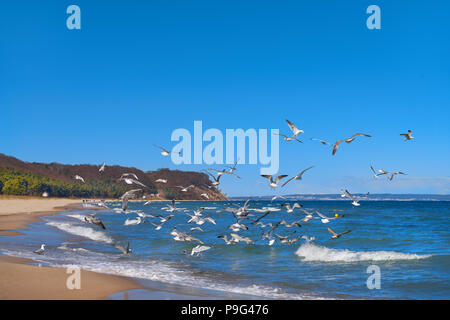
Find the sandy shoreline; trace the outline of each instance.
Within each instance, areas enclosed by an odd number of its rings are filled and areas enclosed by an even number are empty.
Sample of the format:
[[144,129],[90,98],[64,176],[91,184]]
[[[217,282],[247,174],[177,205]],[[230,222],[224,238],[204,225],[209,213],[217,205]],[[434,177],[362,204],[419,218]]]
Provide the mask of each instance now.
[[[69,290],[66,285],[67,279],[70,275],[66,273],[66,269],[27,265],[31,260],[0,255],[0,299],[42,299],[46,300],[61,299],[103,299],[112,294],[123,291],[144,288],[134,280],[123,277],[81,270],[81,289]],[[22,198],[14,197],[12,198],[0,198],[0,236],[12,236],[20,234],[20,230],[25,228],[34,221],[38,220],[40,216],[59,212],[82,203],[79,199],[54,199]]]

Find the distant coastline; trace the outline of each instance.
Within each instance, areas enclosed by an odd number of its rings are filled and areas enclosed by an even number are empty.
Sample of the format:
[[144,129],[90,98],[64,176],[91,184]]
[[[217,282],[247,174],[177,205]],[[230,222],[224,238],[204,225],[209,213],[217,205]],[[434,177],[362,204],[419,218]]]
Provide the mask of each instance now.
[[[450,195],[430,194],[370,194],[367,198],[360,201],[450,201]],[[283,195],[282,198],[277,198],[276,201],[312,201],[316,200],[325,201],[349,201],[349,198],[344,198],[339,194],[292,194],[288,195]],[[271,201],[274,196],[236,196],[234,197],[228,197],[230,201],[247,200],[247,199],[256,200],[266,200]],[[356,196],[362,196],[362,194],[353,194]]]

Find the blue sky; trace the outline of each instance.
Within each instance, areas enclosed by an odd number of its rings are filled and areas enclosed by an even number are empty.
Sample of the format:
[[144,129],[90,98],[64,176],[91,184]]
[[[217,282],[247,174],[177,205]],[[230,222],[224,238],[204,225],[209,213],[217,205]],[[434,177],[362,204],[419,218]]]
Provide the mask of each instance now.
[[[2,125],[0,152],[28,161],[99,164],[103,162],[137,167],[146,170],[168,167],[184,170],[199,170],[207,167],[199,165],[173,165],[168,158],[160,156],[154,144],[171,146],[170,135],[177,128],[193,129],[193,120],[202,120],[204,128],[232,129],[239,128],[279,128],[282,133],[289,133],[284,119],[290,119],[305,131],[304,144],[280,142],[280,173],[292,175],[311,165],[316,165],[300,182],[294,182],[275,193],[337,193],[341,187],[353,192],[450,193],[450,150],[447,137],[450,117],[450,5],[448,1],[322,1],[131,1],[123,2],[99,1],[20,1],[3,3],[0,12],[0,102]],[[222,190],[229,195],[264,195],[273,194],[255,165],[243,165],[238,168],[241,179],[223,179]],[[355,132],[366,132],[373,136],[342,147],[333,158],[328,148],[307,139],[312,137],[335,141],[349,136]],[[81,8],[82,30],[67,30],[66,25],[66,7],[75,3]],[[373,180],[369,168],[371,164],[376,168],[404,171],[409,174],[387,183],[384,179]],[[381,30],[368,30],[366,9],[371,3],[381,7]],[[407,143],[398,135],[411,128],[416,139]]]

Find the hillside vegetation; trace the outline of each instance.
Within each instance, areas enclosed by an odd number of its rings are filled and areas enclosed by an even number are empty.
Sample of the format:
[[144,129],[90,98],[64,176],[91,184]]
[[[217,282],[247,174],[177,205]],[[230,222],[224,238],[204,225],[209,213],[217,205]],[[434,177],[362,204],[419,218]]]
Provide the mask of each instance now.
[[[143,188],[137,185],[130,185],[118,180],[123,173],[133,173],[137,175],[140,181],[148,187],[143,189],[143,195],[150,196],[161,199],[206,200],[199,195],[206,192],[211,200],[223,200],[227,198],[217,189],[212,187],[208,175],[203,173],[164,169],[146,172],[133,167],[113,166],[106,166],[105,172],[99,172],[99,165],[67,165],[56,163],[35,163],[25,162],[10,156],[0,154],[0,194],[11,195],[41,196],[45,191],[52,197],[99,198],[117,198],[130,189]],[[196,185],[187,192],[181,192],[177,185],[185,186]],[[84,177],[85,183],[74,179],[75,174]],[[158,179],[168,179],[167,184],[154,182]]]

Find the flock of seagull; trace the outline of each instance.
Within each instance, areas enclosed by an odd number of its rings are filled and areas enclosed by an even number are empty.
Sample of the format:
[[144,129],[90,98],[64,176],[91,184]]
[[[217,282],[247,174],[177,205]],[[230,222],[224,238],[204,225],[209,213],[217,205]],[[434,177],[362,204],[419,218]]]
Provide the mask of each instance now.
[[[277,239],[283,244],[292,244],[300,240],[313,241],[316,237],[304,235],[298,235],[296,230],[286,235],[278,234],[279,227],[299,229],[304,224],[316,219],[325,224],[345,216],[336,212],[333,217],[328,217],[318,210],[306,210],[301,203],[282,203],[280,207],[251,208],[249,198],[242,207],[235,203],[224,211],[231,213],[235,222],[229,225],[230,235],[221,234],[216,237],[221,239],[228,245],[244,242],[250,244],[257,240],[239,234],[239,232],[249,230],[249,227],[261,229],[261,240],[267,240],[269,247],[273,245]],[[156,231],[160,230],[175,214],[161,215],[154,215],[143,213],[138,211],[136,219],[126,219],[123,225],[128,226],[150,223]],[[176,225],[170,233],[174,241],[191,242],[196,242],[200,244],[192,248],[190,253],[185,250],[182,252],[194,256],[212,248],[198,238],[178,229]],[[216,221],[212,218],[204,215],[205,207],[199,207],[192,214],[184,212],[187,218],[185,226],[190,226],[190,232],[196,231],[203,232],[202,226],[206,224],[216,225]],[[203,169],[214,180],[206,187],[215,189],[220,183],[220,178],[227,175],[240,179],[236,174],[238,159],[233,166],[226,166],[223,170],[211,169]],[[297,220],[290,223],[283,219],[277,222],[264,223],[263,219],[274,212],[280,211],[284,209],[287,213],[293,213],[296,209],[305,215]],[[331,155],[335,155],[340,144],[344,142],[348,144],[354,141],[358,136],[371,138],[370,134],[356,133],[347,138],[339,140],[333,144],[321,139],[309,138],[313,141],[318,141],[324,145],[333,147]],[[292,121],[286,120],[293,135],[278,134],[287,142],[296,141],[304,143],[297,137],[305,131],[298,129]],[[121,208],[122,212],[127,213],[129,199],[134,199],[143,189],[139,188],[127,191],[120,198],[122,203]],[[133,173],[123,173],[118,180],[130,185],[134,184],[144,188],[149,188],[140,181],[137,175]],[[374,178],[377,179],[381,176],[385,176],[387,180],[392,181],[395,175],[406,175],[402,171],[396,171],[391,173],[383,169],[376,170],[370,166]],[[360,205],[359,201],[367,198],[369,193],[359,196],[353,195],[346,189],[341,191],[341,197],[351,200],[351,204],[356,207]],[[289,175],[260,175],[269,180],[269,186],[273,189],[277,188],[281,180]],[[93,214],[85,216],[85,222],[93,224],[102,229],[106,229],[104,223]],[[301,180],[304,174],[315,166],[310,166],[280,185],[283,187],[292,181]],[[172,203],[161,209],[170,213],[185,210],[176,206],[176,200],[172,198]],[[327,229],[333,241],[352,231],[348,230],[338,233],[328,227]],[[127,254],[131,252],[129,241],[125,247],[119,244],[113,245],[123,253]],[[182,192],[187,192],[197,186],[190,185],[186,186],[174,186]],[[166,157],[175,152],[156,145],[161,151],[161,155]],[[413,140],[412,131],[408,129],[408,132],[400,135],[405,137],[405,141]],[[159,178],[154,182],[166,184],[169,179]],[[43,254],[45,247],[44,243],[35,253]],[[99,167],[99,172],[104,172],[106,168],[106,162]],[[102,200],[97,206],[110,209]],[[74,179],[86,182],[81,176],[75,174]],[[274,196],[271,200],[286,199],[282,196]],[[209,199],[208,193],[201,193],[202,198]],[[154,201],[147,201],[143,205],[151,205]],[[160,194],[152,194],[149,196],[154,197]],[[254,216],[258,213],[262,213],[258,216]],[[159,223],[153,222],[159,219]]]

